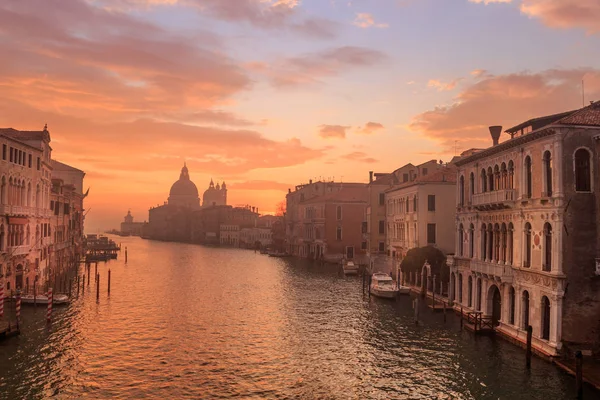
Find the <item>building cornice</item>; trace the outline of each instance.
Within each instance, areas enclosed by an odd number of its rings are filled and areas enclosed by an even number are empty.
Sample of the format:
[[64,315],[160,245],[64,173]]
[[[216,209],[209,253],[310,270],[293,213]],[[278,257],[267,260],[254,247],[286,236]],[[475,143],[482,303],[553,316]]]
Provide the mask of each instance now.
[[555,129],[549,128],[543,128],[543,129],[521,136],[509,140],[460,160],[454,164],[460,167],[478,160],[483,159],[518,146],[526,144],[536,140],[556,134]]

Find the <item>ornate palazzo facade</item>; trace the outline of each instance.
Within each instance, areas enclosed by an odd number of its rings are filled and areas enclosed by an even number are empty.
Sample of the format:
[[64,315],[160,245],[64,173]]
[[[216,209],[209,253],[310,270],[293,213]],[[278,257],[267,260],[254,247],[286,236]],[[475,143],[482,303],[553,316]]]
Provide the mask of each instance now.
[[[598,212],[593,189],[594,171],[598,171],[593,136],[600,134],[600,107],[592,105],[579,111],[535,119],[508,130],[512,138],[498,145],[499,127],[490,127],[495,146],[484,150],[473,150],[457,163],[458,171],[456,226],[457,235],[455,256],[451,260],[451,298],[466,310],[479,311],[493,320],[498,331],[519,341],[525,341],[527,326],[532,326],[534,347],[550,355],[558,355],[566,344],[579,349],[597,350],[598,340],[593,333],[598,321],[591,322],[586,314],[576,307],[585,292],[589,300],[589,312],[600,311],[600,294],[597,290],[595,259],[598,255],[598,230],[579,220],[593,220]],[[576,248],[585,241],[592,245],[583,252]],[[574,332],[583,329],[589,333]]]

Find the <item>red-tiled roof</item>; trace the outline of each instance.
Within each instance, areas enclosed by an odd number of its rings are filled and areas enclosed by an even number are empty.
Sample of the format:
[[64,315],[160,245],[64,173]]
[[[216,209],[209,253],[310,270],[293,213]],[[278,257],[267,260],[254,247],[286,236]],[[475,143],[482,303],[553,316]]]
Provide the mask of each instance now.
[[43,140],[44,136],[44,131],[20,131],[13,128],[0,128],[0,134],[2,134],[18,140]]
[[458,168],[452,164],[438,169],[433,173],[429,175],[425,175],[418,178],[413,181],[407,182],[390,188],[385,192],[391,192],[403,188],[408,187],[422,183],[457,183],[457,174]]
[[556,122],[556,124],[561,125],[573,125],[596,126],[600,126],[600,100],[588,106],[581,109],[563,118]]

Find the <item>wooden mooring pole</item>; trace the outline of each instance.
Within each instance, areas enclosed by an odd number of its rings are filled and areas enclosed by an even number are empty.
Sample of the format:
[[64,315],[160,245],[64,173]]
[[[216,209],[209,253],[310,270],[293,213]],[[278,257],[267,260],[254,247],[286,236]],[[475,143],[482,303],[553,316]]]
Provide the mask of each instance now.
[[100,281],[100,277],[98,273],[96,276],[96,290],[97,288],[96,299],[98,303],[99,301],[99,295]]
[[125,263],[127,263],[128,255],[127,247],[125,247]]
[[528,324],[527,330],[526,361],[526,367],[529,369],[531,366],[531,362],[532,350],[531,345],[532,347],[532,326]]
[[111,271],[109,268],[108,273],[108,295],[110,296],[111,279]]
[[446,303],[444,300],[443,305],[443,317],[445,323],[447,321],[446,312]]
[[413,300],[414,314],[414,320],[416,325],[418,325],[419,307],[419,297],[416,297],[414,301]]
[[69,295],[69,299],[71,298],[72,292],[72,279],[73,278],[69,279],[69,289],[68,291]]
[[583,399],[583,371],[582,373],[583,365],[583,356],[581,351],[577,351],[575,355],[576,361],[576,399]]
[[460,327],[462,331],[463,328],[463,307],[461,304],[460,315]]
[[81,276],[77,275],[77,298],[79,297],[80,285],[80,277]]
[[[85,274],[83,275],[82,284],[82,295],[84,295],[85,291]],[[89,283],[89,280],[88,281]]]

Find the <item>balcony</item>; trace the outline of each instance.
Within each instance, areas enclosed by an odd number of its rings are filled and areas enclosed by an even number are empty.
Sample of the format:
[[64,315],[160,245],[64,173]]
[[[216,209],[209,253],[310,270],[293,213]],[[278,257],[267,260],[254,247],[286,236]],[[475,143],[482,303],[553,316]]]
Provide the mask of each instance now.
[[507,208],[511,208],[517,197],[515,189],[506,189],[502,190],[499,190],[477,194],[473,195],[472,203],[475,208],[481,211],[502,209]]
[[513,280],[513,268],[509,265],[505,265],[501,263],[489,262],[474,259],[470,261],[470,267],[471,271],[483,274],[502,282],[511,283]]
[[25,255],[29,254],[31,246],[25,245],[20,245],[22,246],[17,246],[9,247],[8,249],[8,253],[12,256],[18,256]]
[[17,216],[34,216],[48,218],[52,216],[52,210],[48,209],[41,209],[34,207],[21,206],[15,205],[10,205],[4,204],[0,206],[0,215]]

